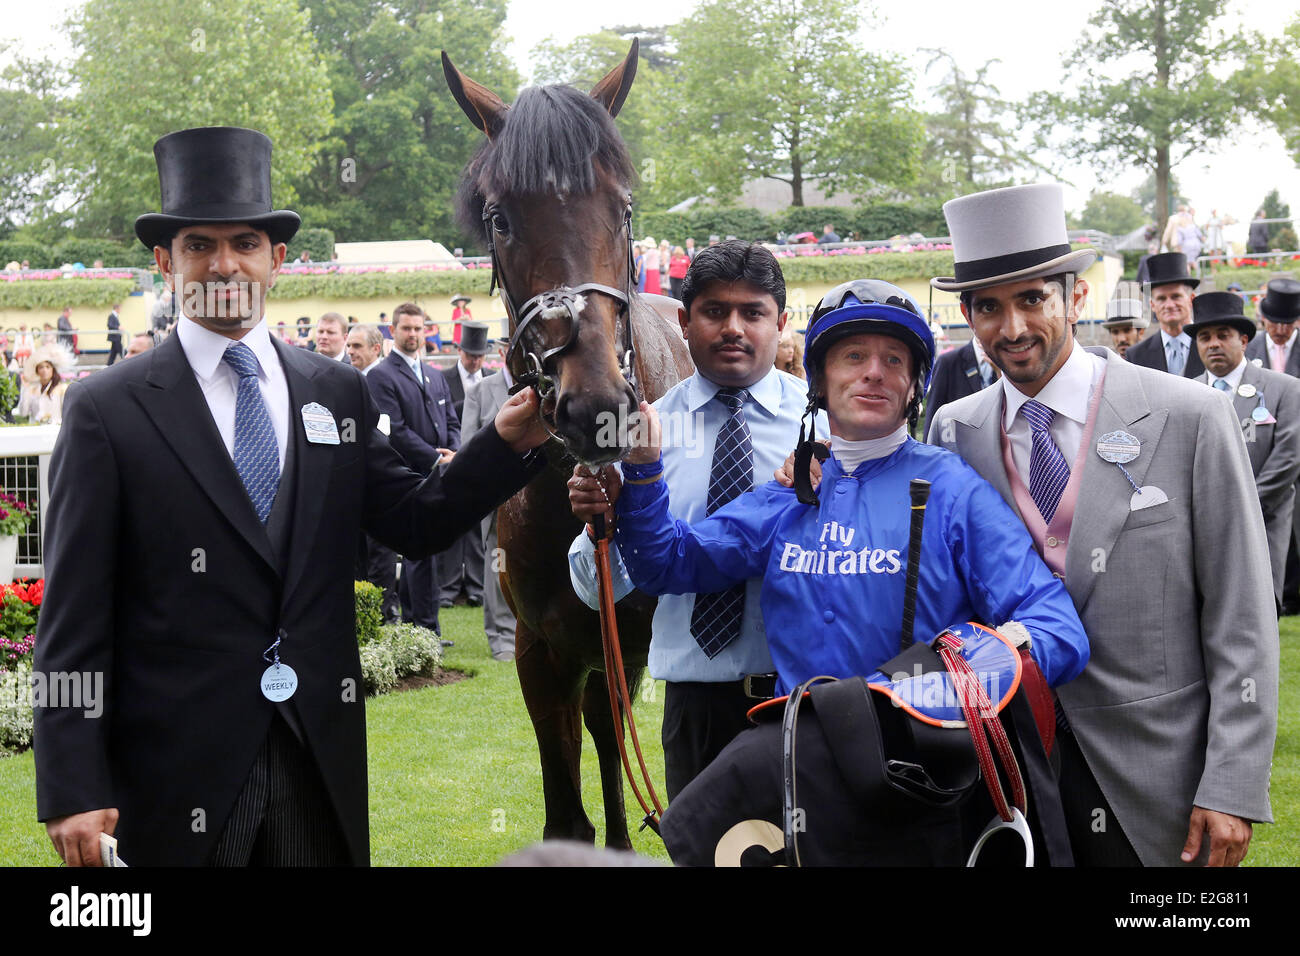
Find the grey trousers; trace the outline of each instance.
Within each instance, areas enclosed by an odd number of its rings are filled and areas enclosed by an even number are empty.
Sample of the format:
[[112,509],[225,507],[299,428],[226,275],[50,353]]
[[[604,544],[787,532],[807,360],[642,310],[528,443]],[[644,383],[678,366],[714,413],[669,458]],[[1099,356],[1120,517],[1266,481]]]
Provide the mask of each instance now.
[[501,567],[501,560],[496,556],[497,546],[497,517],[495,509],[483,521],[481,527],[481,542],[485,559],[483,589],[484,629],[493,658],[497,660],[514,660],[516,620],[505,599],[500,585],[498,572]]
[[282,718],[277,713],[209,860],[212,866],[346,866],[350,861],[342,831],[314,761]]
[[485,575],[483,543],[482,535],[477,531],[470,531],[458,539],[447,549],[436,556],[440,583],[440,602],[444,604],[452,602],[463,589],[471,600],[480,601],[483,597]]

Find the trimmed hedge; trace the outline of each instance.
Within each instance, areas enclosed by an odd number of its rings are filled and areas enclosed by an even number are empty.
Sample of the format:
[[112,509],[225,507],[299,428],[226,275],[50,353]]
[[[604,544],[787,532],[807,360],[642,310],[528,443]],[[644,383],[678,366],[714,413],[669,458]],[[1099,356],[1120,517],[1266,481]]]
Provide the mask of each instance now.
[[0,309],[49,309],[60,310],[64,307],[109,307],[121,301],[137,288],[135,279],[103,279],[85,278],[79,279],[26,280],[0,283]]
[[857,278],[871,278],[894,282],[901,279],[920,276],[926,277],[952,275],[953,259],[950,250],[932,252],[851,254],[779,257],[778,260],[787,284],[833,284]]
[[793,207],[768,215],[752,208],[706,207],[679,213],[662,212],[639,214],[634,217],[634,231],[638,240],[648,235],[661,239],[666,238],[674,245],[681,244],[688,236],[696,239],[697,245],[703,245],[710,235],[734,235],[742,239],[774,241],[779,231],[788,234],[809,231],[819,234],[823,225],[828,222],[833,224],[837,233],[846,240],[853,232],[866,239],[880,239],[919,232],[926,236],[945,235],[947,230],[940,203],[903,203],[883,201],[848,207],[815,206]]
[[354,593],[357,641],[362,646],[372,643],[377,639],[383,620],[382,602],[383,590],[369,581],[357,580],[354,584]]
[[96,259],[102,260],[106,268],[124,267],[147,268],[153,265],[153,253],[137,241],[125,242],[103,239],[68,237],[53,245],[20,238],[0,240],[0,266],[12,261],[28,260],[31,269],[54,269],[66,263],[81,262],[89,268]]
[[459,293],[487,295],[491,274],[490,269],[439,270],[425,270],[398,272],[377,272],[357,274],[281,275],[268,294],[269,298],[287,300],[318,297],[329,299],[359,299],[382,298],[412,299],[420,296],[449,295]]

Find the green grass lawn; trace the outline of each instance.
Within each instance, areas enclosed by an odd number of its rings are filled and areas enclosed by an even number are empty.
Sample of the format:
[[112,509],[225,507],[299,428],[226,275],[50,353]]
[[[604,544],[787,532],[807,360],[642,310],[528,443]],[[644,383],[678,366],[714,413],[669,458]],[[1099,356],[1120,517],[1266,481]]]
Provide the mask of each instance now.
[[[458,608],[443,612],[444,631],[457,645],[446,652],[445,665],[474,673],[472,680],[368,700],[372,862],[377,865],[487,865],[541,838],[544,815],[538,752],[519,690],[514,665],[491,661],[481,629],[481,610]],[[1300,616],[1283,619],[1281,717],[1272,780],[1272,799],[1276,825],[1257,827],[1248,861],[1252,865],[1300,866]],[[58,861],[35,818],[33,758],[31,752],[0,761],[0,866],[51,865]],[[657,685],[651,701],[637,694],[636,711],[641,740],[662,798],[663,776],[659,731],[662,718],[662,685]],[[604,824],[594,750],[589,738],[584,738],[583,791],[588,813],[603,840]],[[637,851],[666,860],[662,844],[649,830],[632,834]]]

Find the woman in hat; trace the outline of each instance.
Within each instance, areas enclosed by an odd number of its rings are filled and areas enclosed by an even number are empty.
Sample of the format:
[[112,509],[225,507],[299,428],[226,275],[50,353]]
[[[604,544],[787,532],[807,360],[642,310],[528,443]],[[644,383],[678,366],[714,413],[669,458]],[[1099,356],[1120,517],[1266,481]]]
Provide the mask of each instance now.
[[458,347],[461,342],[461,321],[472,320],[473,316],[469,308],[470,297],[462,294],[457,294],[451,299],[453,328],[453,342]]
[[653,237],[647,237],[643,240],[644,260],[644,271],[645,281],[644,288],[640,290],[648,293],[661,294],[662,287],[660,283],[660,257],[658,245]]
[[922,564],[916,604],[915,639],[927,642],[954,622],[983,621],[1026,643],[1051,686],[1075,678],[1089,658],[1087,641],[1070,598],[1036,553],[1028,533],[993,488],[955,455],[909,438],[935,359],[934,341],[918,306],[900,289],[880,280],[857,280],[830,290],[815,310],[808,330],[805,362],[809,383],[809,414],[824,407],[830,420],[831,446],[817,494],[806,478],[810,446],[803,449],[803,475],[792,490],[773,482],[735,499],[691,526],[673,520],[659,452],[659,422],[653,408],[641,406],[650,424],[633,432],[633,448],[623,468],[623,487],[609,491],[616,504],[616,535],[623,560],[636,586],[651,594],[720,592],[751,577],[764,577],[761,606],[780,693],[817,674],[846,677],[870,673],[899,652],[911,515],[908,482],[919,477],[932,483],[923,531]]
[[63,399],[69,383],[64,380],[75,366],[75,360],[71,352],[65,347],[56,343],[41,346],[34,351],[24,366],[23,385],[18,405],[14,410],[15,414],[27,417],[32,424],[59,424],[62,420]]

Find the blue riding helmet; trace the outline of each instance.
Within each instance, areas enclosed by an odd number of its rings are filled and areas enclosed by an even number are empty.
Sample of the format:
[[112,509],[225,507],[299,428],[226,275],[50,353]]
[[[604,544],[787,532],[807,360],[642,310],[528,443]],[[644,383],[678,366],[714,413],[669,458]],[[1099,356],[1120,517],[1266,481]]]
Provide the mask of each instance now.
[[936,355],[934,338],[918,304],[903,289],[882,280],[862,279],[843,283],[825,294],[814,311],[806,333],[804,364],[810,383],[820,373],[826,353],[834,342],[851,335],[870,333],[890,335],[904,342],[913,353],[922,392],[928,389]]

